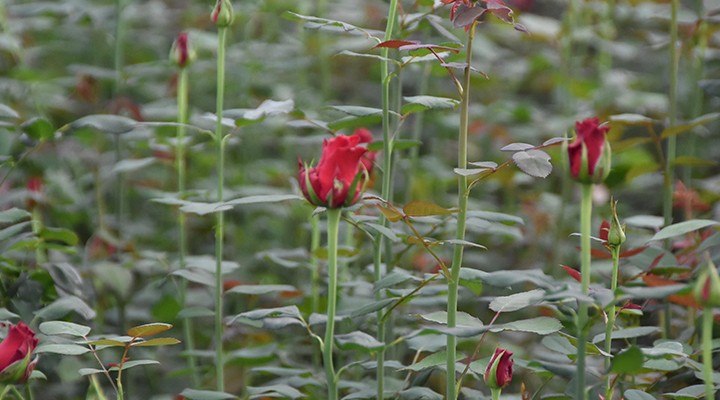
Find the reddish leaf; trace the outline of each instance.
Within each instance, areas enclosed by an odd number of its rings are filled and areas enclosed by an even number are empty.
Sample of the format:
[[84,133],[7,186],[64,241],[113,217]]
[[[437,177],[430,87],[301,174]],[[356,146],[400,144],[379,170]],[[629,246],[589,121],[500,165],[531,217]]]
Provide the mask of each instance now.
[[[692,294],[688,294],[680,295],[677,294],[668,296],[668,300],[673,303],[685,306],[694,308],[698,309],[702,308],[698,305]],[[671,280],[648,274],[642,277],[646,285],[650,287],[655,287],[672,285],[682,283],[677,281]],[[657,262],[653,262],[654,266]],[[656,259],[658,261],[660,260]]]
[[415,41],[395,40],[389,40],[381,43],[375,46],[374,48],[392,48],[397,49],[404,46],[419,44]]
[[579,282],[581,282],[581,276],[580,272],[568,266],[562,265],[560,266],[574,279]]

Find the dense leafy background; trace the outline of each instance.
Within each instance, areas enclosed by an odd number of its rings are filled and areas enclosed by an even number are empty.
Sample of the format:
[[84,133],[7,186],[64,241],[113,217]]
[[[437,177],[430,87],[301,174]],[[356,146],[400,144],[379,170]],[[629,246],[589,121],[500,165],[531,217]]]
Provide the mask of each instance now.
[[[216,29],[208,19],[212,4],[198,1],[122,1],[121,46],[116,53],[116,3],[105,1],[28,2],[7,0],[0,11],[0,208],[0,319],[25,320],[35,329],[44,321],[65,320],[92,327],[91,337],[121,335],[130,327],[151,322],[173,323],[169,336],[184,338],[180,326],[190,317],[202,374],[197,387],[189,379],[184,345],[132,349],[131,360],[156,359],[161,365],[140,365],[126,373],[128,398],[169,399],[187,388],[212,390],[212,288],[214,265],[214,194],[216,157],[212,137],[200,130],[189,130],[187,210],[191,253],[188,270],[177,270],[177,213],[173,145],[175,127],[157,123],[175,121],[176,68],[166,58],[177,33],[188,30],[199,57],[190,68],[191,125],[213,130]],[[512,4],[528,35],[490,18],[479,27],[474,48],[476,73],[472,81],[470,160],[503,163],[513,155],[502,147],[518,141],[538,146],[548,139],[571,134],[574,121],[596,115],[612,124],[613,170],[605,185],[597,186],[594,233],[609,215],[609,195],[619,200],[619,217],[628,224],[626,249],[651,246],[622,261],[620,298],[644,305],[641,312],[621,312],[613,369],[626,399],[699,397],[690,385],[699,384],[695,308],[683,290],[705,257],[717,259],[720,236],[713,226],[671,231],[672,252],[650,238],[662,227],[662,142],[668,118],[670,5],[664,1],[617,1],[614,21],[608,22],[605,1],[580,1],[573,31],[568,28],[566,1],[518,0]],[[268,0],[235,2],[236,19],[229,36],[225,110],[230,120],[226,176],[226,199],[278,195],[235,203],[226,214],[225,333],[227,392],[246,397],[322,398],[324,377],[314,357],[317,345],[304,329],[322,332],[320,315],[311,316],[309,205],[295,199],[297,158],[317,159],[323,137],[365,126],[380,140],[380,82],[377,46],[388,5],[376,0],[326,2]],[[505,392],[547,398],[562,397],[574,372],[573,302],[580,289],[559,265],[578,266],[578,192],[564,177],[560,145],[547,148],[554,169],[546,179],[532,178],[511,164],[478,184],[471,195],[468,239],[488,249],[467,248],[460,308],[465,314],[459,350],[469,357],[496,311],[503,310],[483,342],[463,391],[465,398],[480,396],[484,366],[497,343],[515,352],[517,377]],[[679,142],[674,220],[718,219],[720,182],[717,111],[719,67],[718,4],[685,0],[680,11]],[[400,68],[393,100],[401,122],[393,183],[397,208],[413,201],[431,202],[449,208],[456,205],[457,94],[444,68],[431,57],[420,57]],[[373,398],[375,310],[373,288],[370,234],[380,212],[368,203],[348,214],[356,226],[344,223],[340,308],[338,366],[357,362],[343,374],[343,392],[353,398]],[[438,398],[443,391],[445,282],[441,277],[422,288],[412,300],[393,309],[393,337],[407,337],[389,350],[389,396],[411,399]],[[74,355],[66,348],[42,355],[38,367],[47,377],[31,383],[38,399],[77,399],[88,394],[88,381],[77,370],[99,366],[89,354]],[[438,267],[403,223],[392,224],[394,274],[375,288],[392,300],[407,294]],[[403,2],[397,38],[460,47],[465,33],[448,22],[448,7],[423,1]],[[439,241],[453,236],[455,220],[425,204],[412,223],[422,234]],[[608,304],[609,266],[599,242],[593,266],[596,303]],[[590,348],[592,370],[603,376],[602,355]],[[41,335],[42,345],[72,342],[67,336]],[[104,363],[117,363],[121,354],[109,348],[99,353]],[[185,310],[177,297],[184,278],[190,283]],[[438,244],[433,250],[447,260],[452,246]],[[605,331],[598,311],[591,337]],[[462,62],[462,54],[446,53],[446,62]],[[32,179],[42,180],[41,191],[29,190]],[[669,290],[649,289],[662,283],[678,283]],[[391,56],[398,61],[410,54],[393,49]],[[258,310],[289,306],[270,316]],[[318,23],[307,17],[315,14],[333,20]]]

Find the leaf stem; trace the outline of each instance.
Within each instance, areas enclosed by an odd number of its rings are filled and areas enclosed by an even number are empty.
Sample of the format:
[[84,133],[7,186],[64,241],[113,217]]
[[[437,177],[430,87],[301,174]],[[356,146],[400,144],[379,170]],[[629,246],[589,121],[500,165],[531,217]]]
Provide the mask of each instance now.
[[[464,72],[460,114],[460,123],[458,143],[458,168],[467,169],[467,151],[470,91],[471,67],[473,41],[477,24],[475,20],[470,26],[467,39],[465,67]],[[455,244],[448,283],[447,327],[452,328],[456,326],[457,314],[459,278],[463,256],[463,245]],[[446,381],[446,399],[453,400],[457,399],[456,376],[456,336],[447,335],[447,355],[446,366],[447,372]],[[456,238],[459,243],[465,239],[465,230],[468,200],[468,180],[466,176],[458,176],[458,207],[459,211],[457,215]]]
[[327,316],[326,330],[323,345],[323,354],[328,390],[328,400],[337,400],[338,396],[337,381],[337,377],[334,370],[333,357],[334,331],[336,310],[337,294],[337,267],[339,225],[342,209],[327,209],[328,223],[328,275]]
[[[223,257],[224,223],[224,213],[220,210],[216,215],[215,238],[215,256],[216,260],[215,279],[215,312],[214,327],[216,352],[215,357],[216,379],[216,391],[224,391],[223,333],[222,265]],[[216,114],[217,119],[215,137],[217,156],[217,201],[221,203],[224,199],[224,148],[225,140],[223,132],[222,121],[224,95],[225,61],[225,50],[227,31],[227,27],[218,27],[217,69]]]
[[[678,68],[679,60],[677,47],[678,35],[678,16],[679,0],[671,0],[671,16],[670,39],[670,78],[669,101],[670,105],[669,116],[669,128],[676,126],[677,110],[677,98]],[[674,174],[674,163],[676,156],[676,135],[670,135],[667,140],[667,153],[665,161],[665,167],[663,193],[663,209],[664,225],[666,226],[670,224],[672,220],[672,202]]]
[[[582,184],[581,191],[581,284],[582,295],[589,295],[591,255],[591,244],[590,240],[592,209],[592,184]],[[584,300],[579,302],[577,349],[577,356],[576,399],[583,400],[587,400],[586,383],[586,349],[588,317],[588,305]]]

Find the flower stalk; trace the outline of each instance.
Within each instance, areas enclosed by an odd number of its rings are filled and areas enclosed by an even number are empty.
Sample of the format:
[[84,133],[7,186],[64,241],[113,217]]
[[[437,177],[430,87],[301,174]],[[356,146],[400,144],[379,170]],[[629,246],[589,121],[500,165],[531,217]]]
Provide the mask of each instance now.
[[[463,82],[463,88],[461,95],[460,123],[458,145],[458,168],[467,169],[467,151],[471,71],[472,49],[477,21],[475,21],[469,26],[467,39],[465,64]],[[463,245],[455,245],[448,284],[447,324],[449,328],[455,327],[457,322],[457,313],[459,278],[463,255]],[[465,230],[468,200],[468,180],[466,176],[458,176],[458,208],[456,234],[456,239],[462,242],[465,238]],[[447,357],[446,361],[447,377],[447,384],[446,399],[457,399],[457,389],[455,383],[456,365],[456,336],[447,335]]]
[[712,349],[713,313],[713,307],[706,304],[703,308],[702,329],[702,344],[703,366],[703,375],[705,390],[705,399],[715,399],[715,386],[713,380],[714,369],[713,371]]
[[[604,348],[606,353],[611,354],[612,344],[612,333],[614,328],[616,317],[616,309],[615,300],[613,300],[607,311],[607,322],[605,336],[605,344]],[[611,293],[615,294],[617,287],[619,268],[619,263],[620,247],[618,246],[611,250],[613,265],[611,283]],[[612,399],[613,393],[613,389],[612,380],[608,372],[606,383],[605,399]],[[609,371],[611,364],[611,358],[606,358],[605,362],[606,372]]]
[[[220,210],[216,214],[215,237],[215,255],[216,259],[215,278],[215,301],[214,337],[216,349],[215,357],[216,377],[216,391],[224,391],[223,331],[222,267],[223,253],[224,227],[224,213]],[[217,67],[216,115],[217,119],[215,136],[217,171],[217,201],[221,203],[224,199],[224,153],[225,137],[223,133],[222,121],[224,94],[225,68],[225,51],[227,31],[228,27],[219,25],[218,30]]]
[[327,311],[327,322],[325,336],[323,344],[323,359],[326,376],[328,393],[327,400],[337,400],[338,396],[337,379],[333,362],[333,355],[334,333],[337,296],[338,243],[339,229],[339,224],[342,210],[338,208],[327,208],[328,240],[328,280]]
[[[670,54],[670,79],[669,100],[670,106],[668,118],[669,118],[669,127],[673,127],[676,125],[677,113],[677,96],[678,74],[679,55],[677,47],[678,35],[678,16],[679,0],[671,0]],[[677,139],[676,135],[671,135],[667,140],[667,153],[665,159],[665,166],[663,186],[663,209],[664,225],[666,226],[670,224],[672,220],[672,204],[674,173],[674,165],[676,154]]]
[[[592,202],[592,196],[593,184],[585,183],[581,187],[581,288],[582,294],[586,296],[589,295],[591,255],[591,244],[590,240],[591,230]],[[587,302],[581,301],[579,305],[578,323],[577,352],[577,356],[576,399],[587,399],[587,393],[585,389],[586,354],[585,347],[587,340],[588,306]]]
[[[186,171],[185,126],[188,120],[188,70],[185,65],[179,64],[177,92],[177,122],[175,154],[178,195],[183,199],[186,188]],[[199,378],[196,361],[193,351],[195,349],[194,340],[192,333],[192,319],[186,318],[183,322],[183,333],[188,352],[188,366],[191,372],[194,386],[199,386]],[[186,269],[186,259],[188,252],[186,213],[180,211],[178,214],[178,225],[179,269]],[[181,307],[185,308],[187,289],[187,280],[182,279],[180,283],[179,294],[179,302]]]
[[[389,48],[381,48],[381,54],[382,58],[380,76],[381,76],[383,155],[383,168],[381,188],[381,197],[388,202],[392,202],[392,195],[391,191],[393,140],[391,135],[390,98],[390,86],[391,80],[389,54]],[[373,261],[373,269],[374,281],[378,282],[382,277],[382,253],[386,240],[384,236],[379,232],[374,236]],[[378,350],[376,357],[376,382],[377,398],[384,399],[384,374],[385,348]],[[397,18],[398,0],[390,0],[385,32],[384,41],[391,40]],[[382,310],[377,310],[377,341],[384,343],[386,339],[386,328]],[[379,221],[382,226],[389,227],[389,220],[381,212]],[[378,290],[375,294],[376,301],[382,300],[382,292]],[[390,261],[386,258],[386,272],[390,271]]]

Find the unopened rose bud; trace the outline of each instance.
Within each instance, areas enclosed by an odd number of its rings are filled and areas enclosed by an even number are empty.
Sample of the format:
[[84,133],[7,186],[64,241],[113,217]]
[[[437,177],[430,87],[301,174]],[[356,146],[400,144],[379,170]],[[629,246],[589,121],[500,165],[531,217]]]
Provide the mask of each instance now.
[[230,0],[218,0],[211,14],[211,20],[219,27],[226,27],[230,26],[233,22],[234,18],[233,8]]
[[697,281],[693,292],[695,299],[701,306],[708,307],[720,307],[720,278],[716,266],[710,261],[701,273]]
[[620,224],[618,215],[617,214],[617,201],[611,201],[611,208],[612,218],[608,232],[607,243],[611,248],[616,248],[620,246],[624,243],[626,239],[625,231],[625,226]]
[[587,184],[603,182],[610,172],[611,162],[611,150],[606,135],[609,130],[609,126],[605,124],[601,125],[598,118],[591,118],[576,123],[576,137],[574,141],[566,146],[569,159],[570,174],[573,179],[579,182]]
[[512,352],[506,349],[497,348],[488,365],[484,377],[486,385],[493,390],[501,389],[509,385],[512,379],[513,371],[512,366],[513,368]]
[[196,58],[196,54],[190,42],[188,33],[183,32],[178,35],[171,48],[170,53],[170,60],[181,68],[184,68],[193,62]]

